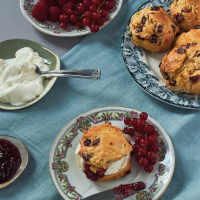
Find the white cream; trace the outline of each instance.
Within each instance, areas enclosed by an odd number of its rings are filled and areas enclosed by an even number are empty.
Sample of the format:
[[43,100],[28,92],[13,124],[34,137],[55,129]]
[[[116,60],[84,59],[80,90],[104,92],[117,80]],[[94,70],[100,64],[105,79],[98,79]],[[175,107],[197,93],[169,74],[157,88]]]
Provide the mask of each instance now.
[[[119,160],[115,162],[112,163],[107,169],[105,173],[105,175],[109,175],[117,173],[119,171],[125,167],[127,163],[127,161],[129,157],[130,156],[127,156],[123,157]],[[80,142],[77,147],[75,152],[77,159],[78,162],[81,166],[82,171],[84,168],[84,162],[83,158],[77,153],[80,151],[81,147]]]
[[35,72],[36,67],[33,63],[37,64],[42,70],[49,70],[49,67],[45,64],[43,59],[39,56],[37,52],[34,52],[30,47],[25,47],[18,50],[15,54],[16,58],[9,60],[4,61],[0,58],[0,101],[4,103],[19,104],[30,101],[42,93],[44,89],[43,82],[44,77],[42,77]]

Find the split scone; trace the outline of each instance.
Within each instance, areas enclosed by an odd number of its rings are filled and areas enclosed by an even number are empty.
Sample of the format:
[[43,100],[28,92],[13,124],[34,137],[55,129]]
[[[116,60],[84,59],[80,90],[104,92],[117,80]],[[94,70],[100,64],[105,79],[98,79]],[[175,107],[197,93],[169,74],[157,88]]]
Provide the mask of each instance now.
[[132,16],[130,24],[130,32],[132,35],[132,41],[137,47],[141,47],[154,53],[155,52],[160,52],[168,50],[171,46],[174,40],[176,35],[179,31],[179,28],[177,27],[163,8],[158,6],[153,6],[155,7],[149,6],[151,7],[147,7],[136,13]]
[[171,18],[174,22],[180,29],[180,31],[188,31],[191,29],[195,28],[195,27],[200,25],[200,1],[198,0],[174,0],[174,1],[171,5],[170,11],[171,15]]
[[130,154],[133,149],[131,143],[123,134],[120,128],[116,126],[113,126],[109,123],[104,123],[104,124],[96,126],[91,127],[84,133],[75,153],[76,153],[79,166],[86,175],[87,178],[94,181],[105,181],[114,180],[118,179],[127,175],[131,172],[131,164],[130,160],[131,158]]
[[184,45],[180,45],[174,48],[169,54],[164,56],[160,65],[160,71],[163,77],[168,88],[173,91],[183,92],[195,94],[200,94],[200,43],[195,42],[193,43],[185,43]]

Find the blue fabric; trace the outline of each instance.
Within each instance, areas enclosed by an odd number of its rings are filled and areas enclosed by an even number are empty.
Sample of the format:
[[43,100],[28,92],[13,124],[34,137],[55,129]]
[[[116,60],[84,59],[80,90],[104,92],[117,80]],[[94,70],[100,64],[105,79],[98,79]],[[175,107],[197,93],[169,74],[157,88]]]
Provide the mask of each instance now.
[[200,126],[199,119],[200,115],[199,111],[183,109],[166,104],[155,99],[139,88],[129,75],[124,65],[121,53],[121,39],[126,23],[132,15],[146,0],[131,0],[124,5],[115,19],[108,25],[95,34],[91,34],[87,36],[67,54],[61,58],[61,68],[72,69],[80,69],[99,68],[102,72],[102,77],[98,80],[89,80],[68,78],[58,78],[54,86],[45,97],[35,104],[24,109],[13,111],[9,111],[1,110],[0,119],[0,126],[1,134],[11,135],[20,139],[26,144],[29,150],[30,158],[28,166],[21,176],[12,184],[0,190],[0,200],[6,200],[10,199],[19,200],[42,200],[46,199],[51,200],[61,200],[62,198],[53,185],[49,172],[49,158],[51,147],[57,135],[60,131],[67,123],[80,114],[87,111],[98,107],[109,106],[122,106],[131,107],[146,112],[159,122],[163,126],[170,136],[174,146],[176,158],[176,165],[173,177],[168,187],[164,193],[160,198],[162,200],[181,200],[185,199],[195,200],[199,199],[200,156],[197,154],[200,152],[199,137],[199,130]]

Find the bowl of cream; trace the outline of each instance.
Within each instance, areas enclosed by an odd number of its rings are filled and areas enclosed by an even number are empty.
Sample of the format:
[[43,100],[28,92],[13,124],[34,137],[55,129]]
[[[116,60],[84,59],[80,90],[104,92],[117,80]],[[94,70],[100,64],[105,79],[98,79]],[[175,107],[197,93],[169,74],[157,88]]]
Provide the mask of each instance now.
[[60,61],[58,57],[54,52],[47,48],[39,44],[32,41],[21,39],[12,39],[0,43],[0,108],[10,110],[20,109],[31,105],[41,99],[51,88],[56,81],[56,77],[52,78],[43,77],[35,72],[36,68],[35,64],[39,66],[43,71],[52,70],[60,70]]

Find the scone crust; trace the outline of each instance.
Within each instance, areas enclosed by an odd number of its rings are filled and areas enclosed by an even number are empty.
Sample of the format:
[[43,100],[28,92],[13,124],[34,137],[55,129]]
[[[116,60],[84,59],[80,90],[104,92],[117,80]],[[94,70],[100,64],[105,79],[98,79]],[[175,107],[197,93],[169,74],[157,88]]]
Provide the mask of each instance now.
[[116,180],[125,176],[131,173],[131,156],[128,157],[130,158],[128,158],[126,166],[122,169],[116,173],[111,175],[107,175],[102,178],[98,179],[97,181],[101,182],[104,181]]
[[[137,47],[141,47],[152,52],[160,52],[168,50],[171,46],[174,40],[176,35],[179,31],[179,29],[174,23],[164,9],[161,7],[156,6],[156,8],[151,6],[147,7],[136,13],[132,16],[130,24],[130,32],[132,35],[132,41]],[[156,38],[153,43],[152,41],[152,37]]]
[[188,32],[184,32],[180,35],[177,38],[174,43],[174,47],[181,45],[183,45],[189,43],[200,43],[200,29],[192,29]]
[[[112,125],[108,123],[104,123],[104,124],[96,126],[93,126],[90,128],[84,133],[80,142],[81,148],[79,152],[79,156],[80,154],[81,158],[83,153],[87,153],[89,156],[89,161],[86,162],[91,165],[91,170],[95,172],[95,168],[102,168],[106,169],[114,162],[121,159],[124,156],[128,156],[132,150],[132,146],[131,145],[123,134],[120,128],[116,126],[112,126]],[[85,139],[88,139],[92,142],[99,138],[101,140],[97,146],[84,146],[84,143]]]
[[179,25],[180,31],[188,31],[198,25],[200,25],[200,4],[199,0],[174,0],[174,1],[171,5],[170,11],[171,15],[171,18],[178,27]]
[[184,45],[180,45],[174,48],[169,54],[164,56],[161,63],[160,67],[160,71],[164,79],[167,86],[170,90],[195,94],[200,94],[200,48],[199,43],[187,43]]

